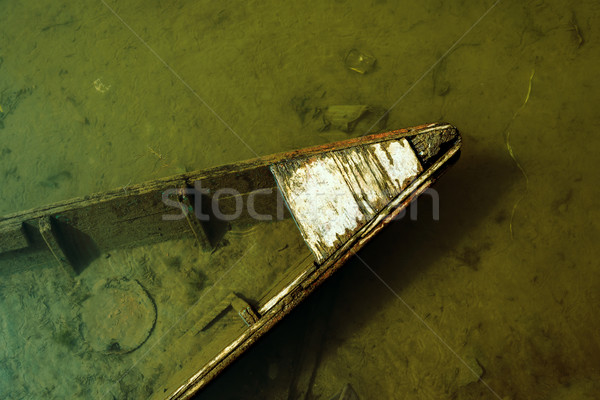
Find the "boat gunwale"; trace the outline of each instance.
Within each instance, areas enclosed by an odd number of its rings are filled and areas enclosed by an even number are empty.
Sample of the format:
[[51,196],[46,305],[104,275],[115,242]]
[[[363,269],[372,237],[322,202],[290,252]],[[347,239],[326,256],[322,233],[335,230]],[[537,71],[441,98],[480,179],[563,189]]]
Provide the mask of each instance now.
[[395,139],[427,132],[427,128],[436,129],[453,128],[451,124],[441,123],[434,123],[364,136],[321,145],[268,155],[176,175],[151,180],[129,186],[126,191],[122,187],[68,199],[21,211],[0,215],[0,229],[22,221],[38,218],[50,214],[54,214],[77,208],[81,208],[121,198],[132,197],[171,188],[179,187],[184,184],[231,173],[242,173],[249,170],[267,166],[282,160],[301,158],[328,151],[340,150],[364,143]]

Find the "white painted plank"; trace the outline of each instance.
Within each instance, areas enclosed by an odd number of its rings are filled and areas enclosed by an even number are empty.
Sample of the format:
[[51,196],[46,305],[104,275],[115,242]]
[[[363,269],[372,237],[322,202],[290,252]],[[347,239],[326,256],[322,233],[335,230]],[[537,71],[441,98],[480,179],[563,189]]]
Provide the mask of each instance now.
[[320,264],[321,263],[406,187],[422,170],[421,164],[405,138],[366,145],[361,145],[341,150],[327,152],[299,160],[286,161],[273,165],[271,168],[289,208],[307,244]]

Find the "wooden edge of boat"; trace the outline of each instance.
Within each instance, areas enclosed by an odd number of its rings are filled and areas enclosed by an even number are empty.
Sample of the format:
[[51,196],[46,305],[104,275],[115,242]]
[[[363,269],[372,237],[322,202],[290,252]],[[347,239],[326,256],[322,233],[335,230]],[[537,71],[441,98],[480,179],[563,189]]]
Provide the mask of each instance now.
[[[279,192],[272,182],[273,177],[268,167],[282,161],[300,159],[335,150],[342,150],[363,144],[396,139],[434,131],[455,130],[451,125],[436,123],[371,135],[339,142],[271,155],[231,164],[164,178],[130,186],[126,191],[122,188],[71,199],[0,217],[0,258],[9,257],[19,252],[23,253],[33,249],[39,253],[48,248],[71,275],[76,274],[94,257],[103,252],[116,248],[139,245],[163,240],[180,235],[183,230],[193,233],[202,248],[212,249],[218,240],[204,234],[205,230],[194,217],[178,223],[160,221],[160,216],[174,210],[161,202],[161,194],[168,190],[193,187],[199,181],[209,187],[214,186],[231,187],[246,195],[257,188],[268,187],[274,189],[271,196],[260,196],[256,209],[270,209],[278,200]],[[223,210],[232,206],[225,201],[221,201]],[[178,200],[183,204],[188,200],[181,195]]]
[[261,166],[270,165],[282,160],[291,159],[310,156],[317,153],[343,149],[363,143],[387,140],[414,135],[418,133],[424,133],[429,129],[435,129],[454,128],[450,125],[443,123],[433,123],[423,125],[364,136],[285,152],[262,156],[239,162],[217,166],[197,171],[180,174],[131,185],[124,191],[122,187],[53,203],[22,211],[15,212],[0,216],[0,227],[16,223],[24,218],[33,218],[62,211],[74,207],[83,207],[115,198],[129,197],[169,187],[177,187],[178,183],[204,179],[209,176],[221,175],[232,171],[240,172]]

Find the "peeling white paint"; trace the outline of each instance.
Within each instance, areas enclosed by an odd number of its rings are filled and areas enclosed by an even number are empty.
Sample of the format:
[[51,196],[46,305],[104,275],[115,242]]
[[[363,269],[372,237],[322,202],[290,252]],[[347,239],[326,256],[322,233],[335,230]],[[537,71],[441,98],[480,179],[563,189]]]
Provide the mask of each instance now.
[[308,246],[315,255],[317,262],[321,262],[405,188],[422,170],[420,163],[405,138],[366,145],[361,145],[346,149],[328,152],[299,161],[295,160],[274,165],[272,169],[288,205],[301,231]]
[[[393,141],[387,145],[387,154],[384,150],[383,146],[379,143],[374,145],[377,158],[385,169],[390,180],[397,185],[394,187],[399,191],[406,187],[405,181],[408,179],[412,180],[421,170],[421,166],[414,152],[406,140],[402,139],[401,141]],[[391,157],[391,161],[387,156],[388,153]]]

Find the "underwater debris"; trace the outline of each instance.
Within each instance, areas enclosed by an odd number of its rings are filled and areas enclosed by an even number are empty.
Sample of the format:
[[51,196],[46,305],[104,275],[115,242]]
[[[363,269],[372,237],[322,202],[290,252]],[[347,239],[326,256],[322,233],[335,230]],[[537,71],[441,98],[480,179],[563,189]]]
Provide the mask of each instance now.
[[529,180],[527,175],[525,171],[517,159],[515,155],[512,147],[510,143],[510,127],[518,114],[526,105],[530,97],[532,86],[532,81],[535,73],[535,69],[533,69],[530,76],[529,81],[528,90],[524,101],[522,105],[515,111],[506,131],[505,143],[509,154],[521,172],[525,180],[526,185],[525,189],[520,197],[513,206],[512,210],[509,224],[509,228],[511,239],[514,239],[513,226],[514,215],[519,204],[525,196],[528,190]]
[[4,121],[8,116],[14,112],[18,104],[26,97],[32,93],[36,86],[33,86],[28,88],[22,89],[16,91],[10,92],[3,91],[0,95],[0,129],[4,129]]
[[150,153],[151,154],[156,157],[157,161],[157,163],[160,162],[162,168],[166,168],[170,166],[169,165],[166,161],[165,155],[164,157],[163,154],[153,149],[151,146],[147,145],[148,150]]
[[375,68],[376,58],[371,55],[362,52],[356,49],[352,49],[348,51],[345,57],[344,62],[347,68],[353,71],[357,72],[361,74],[365,74],[370,72]]
[[327,128],[332,128],[340,130],[347,133],[352,133],[361,120],[366,119],[370,116],[375,120],[374,126],[370,126],[376,130],[384,129],[387,122],[387,115],[384,109],[367,105],[336,105],[327,107],[323,116]]
[[95,89],[99,92],[104,94],[105,93],[109,91],[111,87],[111,85],[107,85],[102,82],[101,79],[102,78],[98,78],[92,82]]
[[125,278],[100,280],[92,290],[92,295],[82,303],[83,336],[87,343],[96,351],[109,354],[114,353],[120,354],[134,351],[145,343],[155,327],[157,315],[156,305],[148,293],[138,281]]
[[585,40],[582,34],[574,12],[573,11],[571,19],[569,23],[569,27],[568,30],[572,31],[572,35],[574,40],[577,44],[577,49],[579,49],[584,43],[585,45]]
[[382,131],[386,128],[388,115],[385,108],[367,105],[332,105],[325,108],[315,107],[310,115],[310,119],[306,119],[303,124],[313,131],[320,132],[325,132],[331,130],[338,130],[349,134],[359,128],[362,134],[374,133]]

